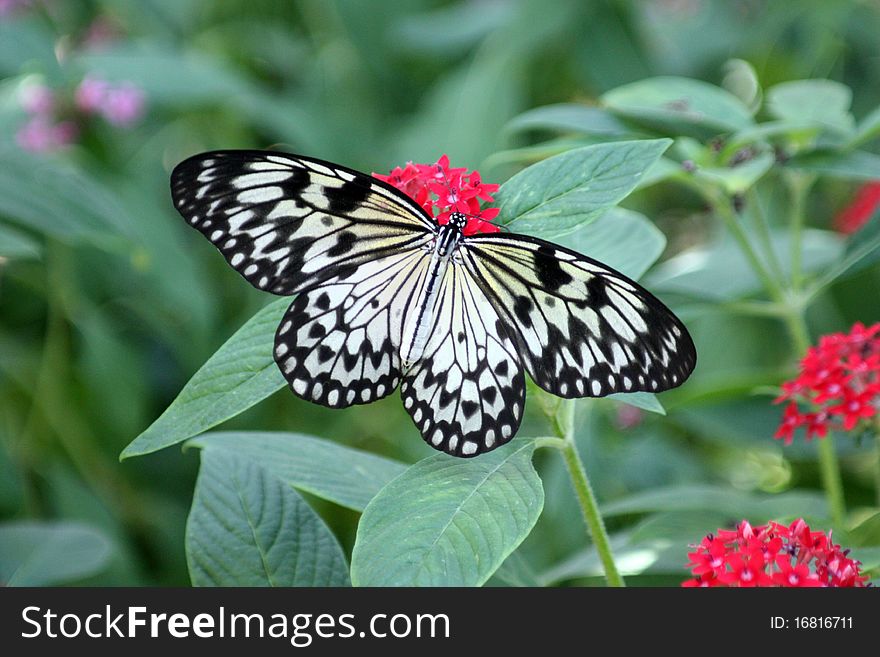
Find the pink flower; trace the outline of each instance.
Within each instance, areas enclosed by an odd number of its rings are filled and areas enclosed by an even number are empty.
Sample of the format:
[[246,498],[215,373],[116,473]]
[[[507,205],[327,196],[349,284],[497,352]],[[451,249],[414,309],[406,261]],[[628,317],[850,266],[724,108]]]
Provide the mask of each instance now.
[[33,2],[33,0],[0,0],[0,19],[11,15],[15,12],[29,7]]
[[54,123],[46,117],[37,115],[18,130],[16,140],[19,146],[25,150],[36,153],[42,153],[54,151],[73,142],[78,133],[78,128],[73,122],[65,121]]
[[75,92],[75,103],[78,109],[86,113],[94,113],[100,111],[104,103],[111,85],[107,81],[91,76],[86,76],[80,83]]
[[130,83],[124,83],[116,87],[112,87],[107,91],[100,108],[101,115],[112,124],[124,127],[129,126],[138,121],[143,116],[145,105],[145,95],[141,89]]
[[55,96],[53,91],[47,86],[41,83],[35,83],[22,87],[19,99],[22,107],[28,114],[40,114],[45,115],[49,114],[53,111],[55,104]]

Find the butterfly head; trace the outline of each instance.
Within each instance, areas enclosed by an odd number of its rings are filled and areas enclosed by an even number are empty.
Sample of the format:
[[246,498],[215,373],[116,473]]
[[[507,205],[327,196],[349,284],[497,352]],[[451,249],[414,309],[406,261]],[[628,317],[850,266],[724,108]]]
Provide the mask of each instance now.
[[456,211],[449,214],[448,224],[463,231],[467,223],[468,219],[466,215],[460,212]]

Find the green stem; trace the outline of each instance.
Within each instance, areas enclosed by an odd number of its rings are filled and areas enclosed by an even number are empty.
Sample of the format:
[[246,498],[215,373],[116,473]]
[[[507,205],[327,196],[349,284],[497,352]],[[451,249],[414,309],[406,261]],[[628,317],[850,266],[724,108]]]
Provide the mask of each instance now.
[[733,208],[730,199],[720,194],[708,194],[705,190],[701,190],[704,196],[733,235],[753,270],[759,277],[764,287],[772,299],[781,304],[784,300],[784,295],[779,284],[765,266],[748,237],[740,222],[739,218]]
[[842,527],[846,513],[845,508],[844,494],[837,455],[830,437],[818,439],[819,464],[822,480],[830,510],[832,525],[836,527]]
[[[831,516],[832,524],[837,527],[842,527],[846,513],[844,492],[837,455],[831,437],[818,438],[818,454],[820,473]],[[795,345],[796,352],[802,357],[810,347],[810,339],[802,311],[793,308],[785,319]]]
[[793,171],[786,177],[791,198],[791,212],[790,216],[791,238],[791,282],[793,290],[799,290],[802,285],[802,247],[805,216],[804,208],[807,193],[815,178],[814,176]]
[[880,430],[875,433],[875,451],[874,474],[875,491],[877,506],[880,507]]
[[608,534],[585,469],[574,440],[574,403],[571,399],[562,402],[560,411],[554,419],[554,427],[562,440],[556,446],[561,450],[585,521],[603,567],[608,585],[612,587],[624,587],[625,583],[616,566]]
[[748,207],[752,215],[758,236],[764,248],[764,255],[774,276],[780,281],[783,277],[782,268],[774,248],[768,220],[766,213],[763,208],[760,194],[755,187],[751,189],[748,195]]

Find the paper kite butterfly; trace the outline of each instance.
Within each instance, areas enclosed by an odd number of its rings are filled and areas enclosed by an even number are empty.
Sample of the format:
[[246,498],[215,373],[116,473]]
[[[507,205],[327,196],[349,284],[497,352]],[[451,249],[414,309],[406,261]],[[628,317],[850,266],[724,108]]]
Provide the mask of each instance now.
[[333,409],[372,402],[391,394],[399,385],[404,406],[428,444],[452,455],[471,458],[510,441],[519,427],[525,406],[525,371],[544,390],[564,398],[604,396],[614,392],[661,391],[680,385],[696,366],[695,346],[682,322],[649,292],[613,269],[566,248],[532,237],[509,233],[463,235],[466,216],[455,212],[443,227],[411,198],[387,183],[340,165],[302,156],[268,151],[215,151],[194,156],[175,167],[170,183],[175,206],[182,216],[209,239],[244,278],[260,290],[295,297],[277,329],[273,356],[295,395]]

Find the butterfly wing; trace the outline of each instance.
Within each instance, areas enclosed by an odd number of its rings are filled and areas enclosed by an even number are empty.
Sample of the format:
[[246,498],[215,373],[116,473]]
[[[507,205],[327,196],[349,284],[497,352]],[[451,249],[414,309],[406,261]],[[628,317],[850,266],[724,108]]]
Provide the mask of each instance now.
[[492,301],[509,333],[516,338],[526,370],[538,385],[549,392],[565,398],[606,395],[617,392],[647,391],[657,392],[680,385],[690,374],[696,364],[696,351],[691,338],[681,321],[648,291],[615,270],[566,248],[535,238],[513,234],[494,234],[468,237],[461,248],[463,262]]
[[427,274],[430,254],[424,251],[408,251],[375,259],[353,268],[349,268],[297,296],[283,318],[276,334],[275,360],[295,394],[309,401],[336,408],[371,402],[386,396],[396,389],[401,377],[400,343],[403,323],[412,298]]
[[415,202],[391,186],[368,175],[335,164],[291,154],[246,150],[209,152],[192,157],[177,166],[171,176],[171,189],[175,207],[191,225],[199,230],[219,249],[230,264],[257,288],[282,295],[292,295],[337,274],[340,267],[354,267],[377,257],[421,244],[436,231],[436,225]]
[[401,392],[405,407],[428,444],[451,455],[469,457],[488,451],[509,441],[519,428],[525,401],[525,385],[523,369],[515,347],[493,306],[467,270],[452,262],[442,282],[434,325],[422,358],[404,374]]

